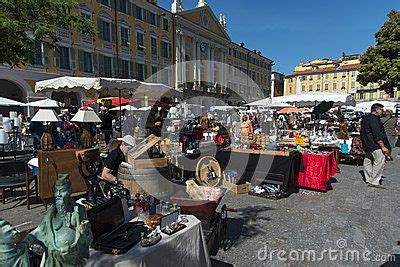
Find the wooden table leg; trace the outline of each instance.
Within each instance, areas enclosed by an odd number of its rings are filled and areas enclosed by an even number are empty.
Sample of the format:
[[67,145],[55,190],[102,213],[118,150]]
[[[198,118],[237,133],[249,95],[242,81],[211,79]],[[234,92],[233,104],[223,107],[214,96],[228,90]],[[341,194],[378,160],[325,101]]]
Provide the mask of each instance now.
[[35,190],[36,200],[38,203],[39,199],[38,186],[38,182],[37,175],[35,175]]
[[25,174],[26,181],[25,179],[26,195],[26,205],[28,210],[30,210],[30,198],[29,181],[29,173],[27,169],[26,172],[26,176]]
[[5,192],[5,187],[3,187],[2,190],[2,203],[5,204],[5,200],[6,194],[5,196],[6,190]]

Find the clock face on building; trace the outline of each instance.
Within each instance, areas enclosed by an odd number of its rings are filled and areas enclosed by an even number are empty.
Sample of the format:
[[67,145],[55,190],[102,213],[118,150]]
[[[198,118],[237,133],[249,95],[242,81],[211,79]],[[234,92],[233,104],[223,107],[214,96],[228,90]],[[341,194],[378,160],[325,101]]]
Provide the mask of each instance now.
[[200,45],[200,49],[202,53],[203,51],[203,54],[206,50],[206,44],[202,42]]

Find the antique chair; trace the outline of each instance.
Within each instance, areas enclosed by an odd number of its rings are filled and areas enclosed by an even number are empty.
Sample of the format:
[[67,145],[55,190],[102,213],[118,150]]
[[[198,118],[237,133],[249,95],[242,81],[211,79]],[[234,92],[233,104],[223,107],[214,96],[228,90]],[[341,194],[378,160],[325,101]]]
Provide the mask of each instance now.
[[31,181],[35,180],[35,188],[37,192],[37,183],[34,176],[30,176],[28,171],[27,164],[26,160],[11,160],[7,161],[0,161],[0,188],[2,191],[2,203],[5,204],[6,196],[6,189],[9,189],[12,197],[14,193],[14,188],[22,187],[26,187],[26,193],[27,201],[28,203],[29,190],[29,186]]

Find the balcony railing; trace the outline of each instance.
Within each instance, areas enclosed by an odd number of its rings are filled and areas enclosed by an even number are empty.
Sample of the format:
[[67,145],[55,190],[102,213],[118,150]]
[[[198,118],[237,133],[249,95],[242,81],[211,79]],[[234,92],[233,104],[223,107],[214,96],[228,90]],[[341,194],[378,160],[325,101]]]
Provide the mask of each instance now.
[[90,45],[93,45],[93,38],[89,36],[83,35],[82,34],[81,39],[82,43]]
[[69,30],[67,29],[61,28],[57,28],[57,37],[60,38],[65,39],[69,39],[71,38],[71,34]]
[[121,53],[130,54],[130,48],[127,46],[121,46]]
[[113,44],[111,42],[103,41],[103,48],[112,50],[113,48]]

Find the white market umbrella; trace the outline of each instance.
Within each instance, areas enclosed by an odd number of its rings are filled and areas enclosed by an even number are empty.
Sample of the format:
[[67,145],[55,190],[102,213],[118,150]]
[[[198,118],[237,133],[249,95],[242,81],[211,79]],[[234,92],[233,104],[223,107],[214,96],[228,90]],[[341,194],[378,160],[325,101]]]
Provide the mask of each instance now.
[[268,98],[264,98],[266,99],[263,99],[249,103],[247,106],[256,106],[270,108],[280,108],[291,107],[293,106],[287,103],[277,101],[274,99]]
[[11,99],[3,98],[5,97],[0,97],[0,106],[20,106],[25,104],[21,102],[19,102]]
[[147,111],[151,109],[153,107],[150,106],[146,106],[148,107],[141,107],[136,110],[143,111]]
[[234,109],[237,107],[231,106],[211,106],[210,109],[212,111],[217,111],[215,110],[222,111],[229,111]]
[[384,107],[384,109],[389,109],[393,111],[394,113],[396,110],[396,105],[400,105],[399,102],[383,101],[370,101],[366,102],[357,103],[355,107],[359,110],[363,110],[365,112],[370,112],[371,106],[374,104],[378,103],[383,105]]
[[97,93],[105,95],[115,95],[120,94],[131,97],[133,95],[144,95],[155,98],[163,96],[171,91],[179,95],[182,92],[164,84],[143,82],[133,79],[127,79],[105,78],[99,77],[95,78],[79,77],[64,76],[60,77],[36,82],[35,88],[35,92],[58,92],[62,91],[67,92],[80,92],[84,91],[93,93]]
[[328,102],[333,101],[333,107],[342,106],[355,106],[356,102],[353,96],[349,94],[344,94],[325,92],[309,92],[305,93],[292,95],[289,95],[278,97],[273,98],[273,101],[287,103],[292,104],[298,107],[312,107],[317,105],[324,101]]
[[40,100],[23,104],[23,106],[31,107],[48,108],[54,108],[63,107],[64,105],[64,103],[60,102],[50,99],[42,99],[44,100]]
[[[181,95],[182,92],[175,89],[169,86],[161,84],[143,82],[133,79],[125,79],[103,78],[99,77],[95,78],[77,77],[65,76],[52,79],[36,82],[35,87],[35,92],[62,92],[60,91],[69,92],[82,92],[95,93],[113,96],[111,95],[117,96],[121,99],[122,96],[126,96],[129,98],[140,96],[144,96],[161,99],[161,97],[168,95]],[[120,111],[120,122],[123,119]],[[122,111],[121,105],[119,110]],[[122,137],[122,130],[121,135]]]
[[[122,106],[122,110],[132,111],[137,110],[139,109],[131,105],[125,105],[127,106]],[[114,111],[119,111],[120,109],[120,107],[114,107],[116,108],[112,108],[109,110]]]

